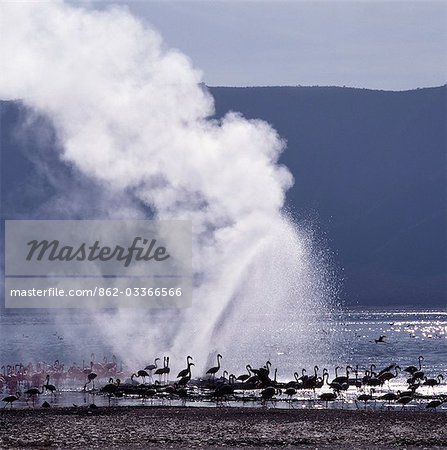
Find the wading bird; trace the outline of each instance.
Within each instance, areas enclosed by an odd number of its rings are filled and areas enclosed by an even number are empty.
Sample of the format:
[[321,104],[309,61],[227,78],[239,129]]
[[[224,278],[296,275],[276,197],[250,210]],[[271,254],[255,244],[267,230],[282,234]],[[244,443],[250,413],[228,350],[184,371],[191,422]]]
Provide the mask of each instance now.
[[269,399],[273,403],[272,399],[274,395],[276,395],[281,394],[281,390],[276,388],[272,386],[270,386],[261,391],[261,404],[266,406]]
[[292,399],[293,396],[296,395],[297,391],[294,387],[289,387],[283,392],[287,395],[288,399],[287,399],[289,402],[289,406],[291,405]]
[[164,360],[163,367],[158,369],[155,371],[155,375],[159,375],[159,380],[161,383],[161,379],[163,375],[165,378],[165,382],[168,382],[168,376],[170,372],[169,363],[169,355],[168,357],[164,357]]
[[[222,384],[216,388],[212,396],[216,398],[216,405],[220,404],[219,403],[219,401],[222,405],[224,401],[228,401],[228,397],[234,394],[234,386],[231,384]],[[230,380],[232,379],[230,375]]]
[[152,364],[147,365],[144,369],[148,371],[149,371],[149,375],[151,380],[153,381],[152,378],[152,372],[158,368],[157,363],[160,359],[161,358],[155,358],[154,363]]
[[177,378],[182,378],[186,376],[190,373],[190,367],[192,363],[193,362],[191,362],[193,358],[192,357],[188,355],[186,359],[187,363],[187,367],[179,372],[177,376]]
[[149,373],[145,370],[138,370],[138,372],[137,373],[133,373],[131,377],[131,379],[132,381],[134,377],[143,378],[143,382],[145,385],[146,381],[146,377],[150,377]]
[[396,378],[398,375],[401,369],[400,368],[397,364],[394,368],[395,372],[393,375],[393,373],[389,371],[385,371],[379,374],[377,378],[383,382],[391,380],[392,378]]
[[32,400],[33,408],[35,405],[35,400],[37,395],[42,394],[44,393],[44,389],[42,386],[42,391],[39,391],[39,389],[35,387],[33,388],[31,388],[26,391],[25,390],[25,395],[28,395],[28,397],[26,400],[27,405],[30,398]]
[[16,395],[12,395],[4,397],[2,400],[3,402],[7,402],[6,403],[4,407],[5,409],[8,404],[8,402],[11,406],[12,409],[13,402],[17,401],[20,398],[21,394],[20,392],[16,392]]
[[95,389],[94,381],[97,377],[97,374],[92,372],[87,375],[88,380],[85,384],[84,387],[84,391],[85,391],[88,384],[92,382],[93,390]]
[[360,394],[355,401],[358,409],[358,405],[357,402],[359,401],[363,401],[365,409],[366,409],[367,402],[373,400],[373,396],[370,394]]
[[108,385],[107,383],[103,388],[101,388],[100,392],[107,395],[108,397],[109,406],[110,406],[111,398],[112,396],[116,396],[117,393],[119,389],[121,381],[120,379],[116,379],[115,383],[112,377],[111,379],[110,377]]
[[182,386],[180,387],[186,386],[186,385],[191,379],[191,366],[194,366],[194,363],[190,362],[188,364],[188,371],[185,376],[184,376],[177,382],[178,386]]
[[211,368],[207,370],[206,374],[208,374],[212,376],[212,377],[214,381],[215,375],[220,369],[220,360],[222,357],[221,353],[220,355],[219,353],[217,356],[217,366]]
[[422,362],[424,359],[424,358],[421,354],[418,358],[419,368],[415,366],[409,366],[404,369],[404,371],[413,375],[415,373],[422,370]]
[[50,391],[51,395],[57,396],[56,395],[56,390],[57,390],[55,386],[49,383],[50,377],[50,375],[47,375],[46,378],[46,382],[43,387],[48,391]]
[[426,377],[424,378],[425,380],[423,384],[424,385],[433,387],[437,385],[441,384],[441,379],[443,380],[444,378],[442,374],[440,374],[435,378],[430,378],[430,379]]
[[447,397],[442,398],[444,399],[439,399],[431,400],[431,401],[427,403],[426,408],[435,410],[442,404],[447,401]]
[[390,405],[391,401],[396,401],[400,398],[399,397],[396,393],[392,392],[389,392],[379,397],[380,400],[383,400],[389,403]]
[[333,392],[328,392],[321,394],[318,398],[326,403],[326,408],[328,407],[328,403],[329,401],[333,401],[337,399],[337,394]]
[[335,372],[336,376],[332,381],[332,383],[340,383],[338,384],[348,383],[349,378],[350,368],[352,371],[352,367],[348,365],[347,367],[346,365],[346,376],[338,376],[338,369],[340,368],[338,365],[335,369]]
[[243,374],[238,376],[237,379],[239,381],[240,381],[244,382],[250,378],[251,374],[251,367],[250,365],[246,365],[246,369],[248,373],[249,374]]

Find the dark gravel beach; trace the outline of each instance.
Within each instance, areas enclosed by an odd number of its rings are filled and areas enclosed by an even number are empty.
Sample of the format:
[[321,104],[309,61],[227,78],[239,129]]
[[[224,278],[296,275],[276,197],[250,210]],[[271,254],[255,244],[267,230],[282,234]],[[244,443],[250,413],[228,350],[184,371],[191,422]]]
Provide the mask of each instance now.
[[417,448],[447,448],[447,413],[416,411],[295,410],[282,410],[271,408],[255,408],[147,407],[118,407],[93,409],[83,408],[64,408],[25,410],[2,410],[0,414],[0,446],[5,449],[26,448],[54,448],[71,449],[75,448],[124,449],[155,448],[243,448],[288,447],[330,449],[335,448],[362,449]]

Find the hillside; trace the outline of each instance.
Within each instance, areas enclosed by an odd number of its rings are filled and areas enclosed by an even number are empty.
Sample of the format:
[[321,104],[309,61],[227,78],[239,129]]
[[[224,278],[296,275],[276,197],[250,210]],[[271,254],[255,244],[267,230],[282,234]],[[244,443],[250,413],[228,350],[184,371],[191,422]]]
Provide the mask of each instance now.
[[281,160],[295,175],[295,185],[288,194],[288,202],[298,218],[317,217],[319,226],[326,235],[345,273],[345,295],[349,302],[365,304],[447,304],[446,283],[446,123],[447,86],[402,92],[392,92],[330,87],[326,88],[277,87],[259,88],[211,88],[216,101],[218,117],[228,110],[241,111],[247,118],[262,118],[271,123],[288,142],[288,147]]
[[[270,122],[287,141],[288,147],[280,160],[294,173],[295,184],[287,195],[287,206],[298,220],[312,220],[334,253],[336,264],[344,269],[344,297],[349,304],[375,304],[445,305],[447,300],[446,285],[446,102],[447,86],[403,92],[389,92],[342,88],[298,87],[234,88],[209,88],[216,100],[217,118],[229,110],[239,111],[249,118],[261,118]],[[49,198],[60,196],[60,192],[89,192],[89,204],[79,207],[87,217],[94,217],[103,202],[112,201],[101,190],[74,170],[52,160],[50,168],[48,156],[55,144],[54,135],[48,123],[40,119],[34,128],[25,132],[19,128],[25,114],[18,103],[1,102],[1,146],[2,218],[16,218],[32,216],[37,209],[43,210]],[[78,217],[75,202],[65,206],[68,217]],[[44,163],[35,166],[36,152]]]

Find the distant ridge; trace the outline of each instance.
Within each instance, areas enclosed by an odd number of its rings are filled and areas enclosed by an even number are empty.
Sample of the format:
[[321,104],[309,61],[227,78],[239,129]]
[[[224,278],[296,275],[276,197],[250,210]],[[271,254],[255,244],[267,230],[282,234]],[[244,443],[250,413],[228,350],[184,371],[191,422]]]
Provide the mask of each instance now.
[[367,91],[378,92],[393,92],[397,93],[402,92],[409,92],[421,90],[445,88],[447,84],[445,84],[438,86],[418,87],[416,88],[399,90],[383,89],[377,89],[364,87],[342,86],[335,86],[337,85],[329,86],[321,86],[315,85],[313,86],[301,85],[273,85],[251,86],[223,86],[217,85],[215,86],[205,85],[209,90],[222,88],[225,89],[255,89],[259,88],[264,89],[278,88],[283,89],[291,88],[308,89],[343,89]]
[[[406,91],[379,91],[359,88],[325,87],[210,87],[216,106],[216,117],[220,117],[230,110],[239,111],[249,118],[263,119],[271,123],[288,142],[288,146],[280,161],[289,167],[295,178],[295,184],[287,196],[287,206],[298,220],[313,220],[317,227],[317,235],[324,236],[335,255],[335,262],[343,269],[344,297],[347,303],[365,305],[390,305],[447,306],[446,261],[447,252],[446,125],[447,85]],[[17,133],[18,128],[23,120],[23,106],[18,102],[1,102],[1,144],[2,218],[21,218],[41,207],[58,192],[47,180],[42,168],[37,171],[32,162],[33,157],[50,153],[56,141],[50,126],[43,119],[37,122],[38,129]],[[66,190],[88,190],[92,218],[104,202],[111,201],[72,167],[53,160],[51,171],[52,183],[63,185]]]
[[229,110],[240,111],[248,118],[261,118],[271,123],[288,142],[288,146],[280,161],[291,169],[295,177],[295,184],[288,194],[288,204],[299,218],[317,217],[319,227],[326,236],[339,264],[344,268],[345,297],[349,303],[376,304],[447,305],[446,181],[447,167],[446,161],[447,85],[406,91],[379,91],[367,89],[335,87],[295,87],[209,88],[216,100],[217,118]]

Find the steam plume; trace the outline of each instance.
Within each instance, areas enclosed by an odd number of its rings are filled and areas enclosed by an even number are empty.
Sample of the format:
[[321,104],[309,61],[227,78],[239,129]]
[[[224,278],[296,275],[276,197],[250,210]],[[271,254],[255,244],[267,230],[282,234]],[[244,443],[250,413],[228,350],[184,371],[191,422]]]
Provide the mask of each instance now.
[[[98,317],[98,322],[105,338],[114,345],[117,352],[133,361],[146,361],[155,351],[167,351],[176,356],[191,354],[207,357],[208,351],[233,345],[233,331],[243,329],[246,314],[264,310],[271,313],[275,310],[297,315],[297,309],[323,309],[324,298],[331,293],[326,281],[323,266],[312,255],[312,242],[306,233],[298,231],[282,213],[286,190],[292,185],[293,179],[289,171],[276,163],[285,145],[273,128],[261,120],[247,120],[237,113],[229,113],[220,121],[211,118],[214,112],[213,100],[201,82],[201,73],[192,67],[191,61],[178,51],[165,48],[159,35],[139,22],[123,8],[115,7],[99,12],[57,2],[5,2],[1,3],[2,37],[0,46],[3,65],[0,84],[0,96],[4,99],[20,99],[32,109],[49,117],[55,126],[63,151],[63,159],[104,185],[106,189],[134,196],[151,208],[155,217],[161,219],[191,219],[193,223],[193,267],[199,281],[194,293],[193,308],[186,311],[172,311],[165,315],[153,313],[143,321],[139,315],[121,311],[110,317]],[[125,338],[144,322],[143,339],[129,346]],[[254,327],[254,333],[263,345],[262,329]],[[304,345],[304,337],[297,337],[300,345]]]

